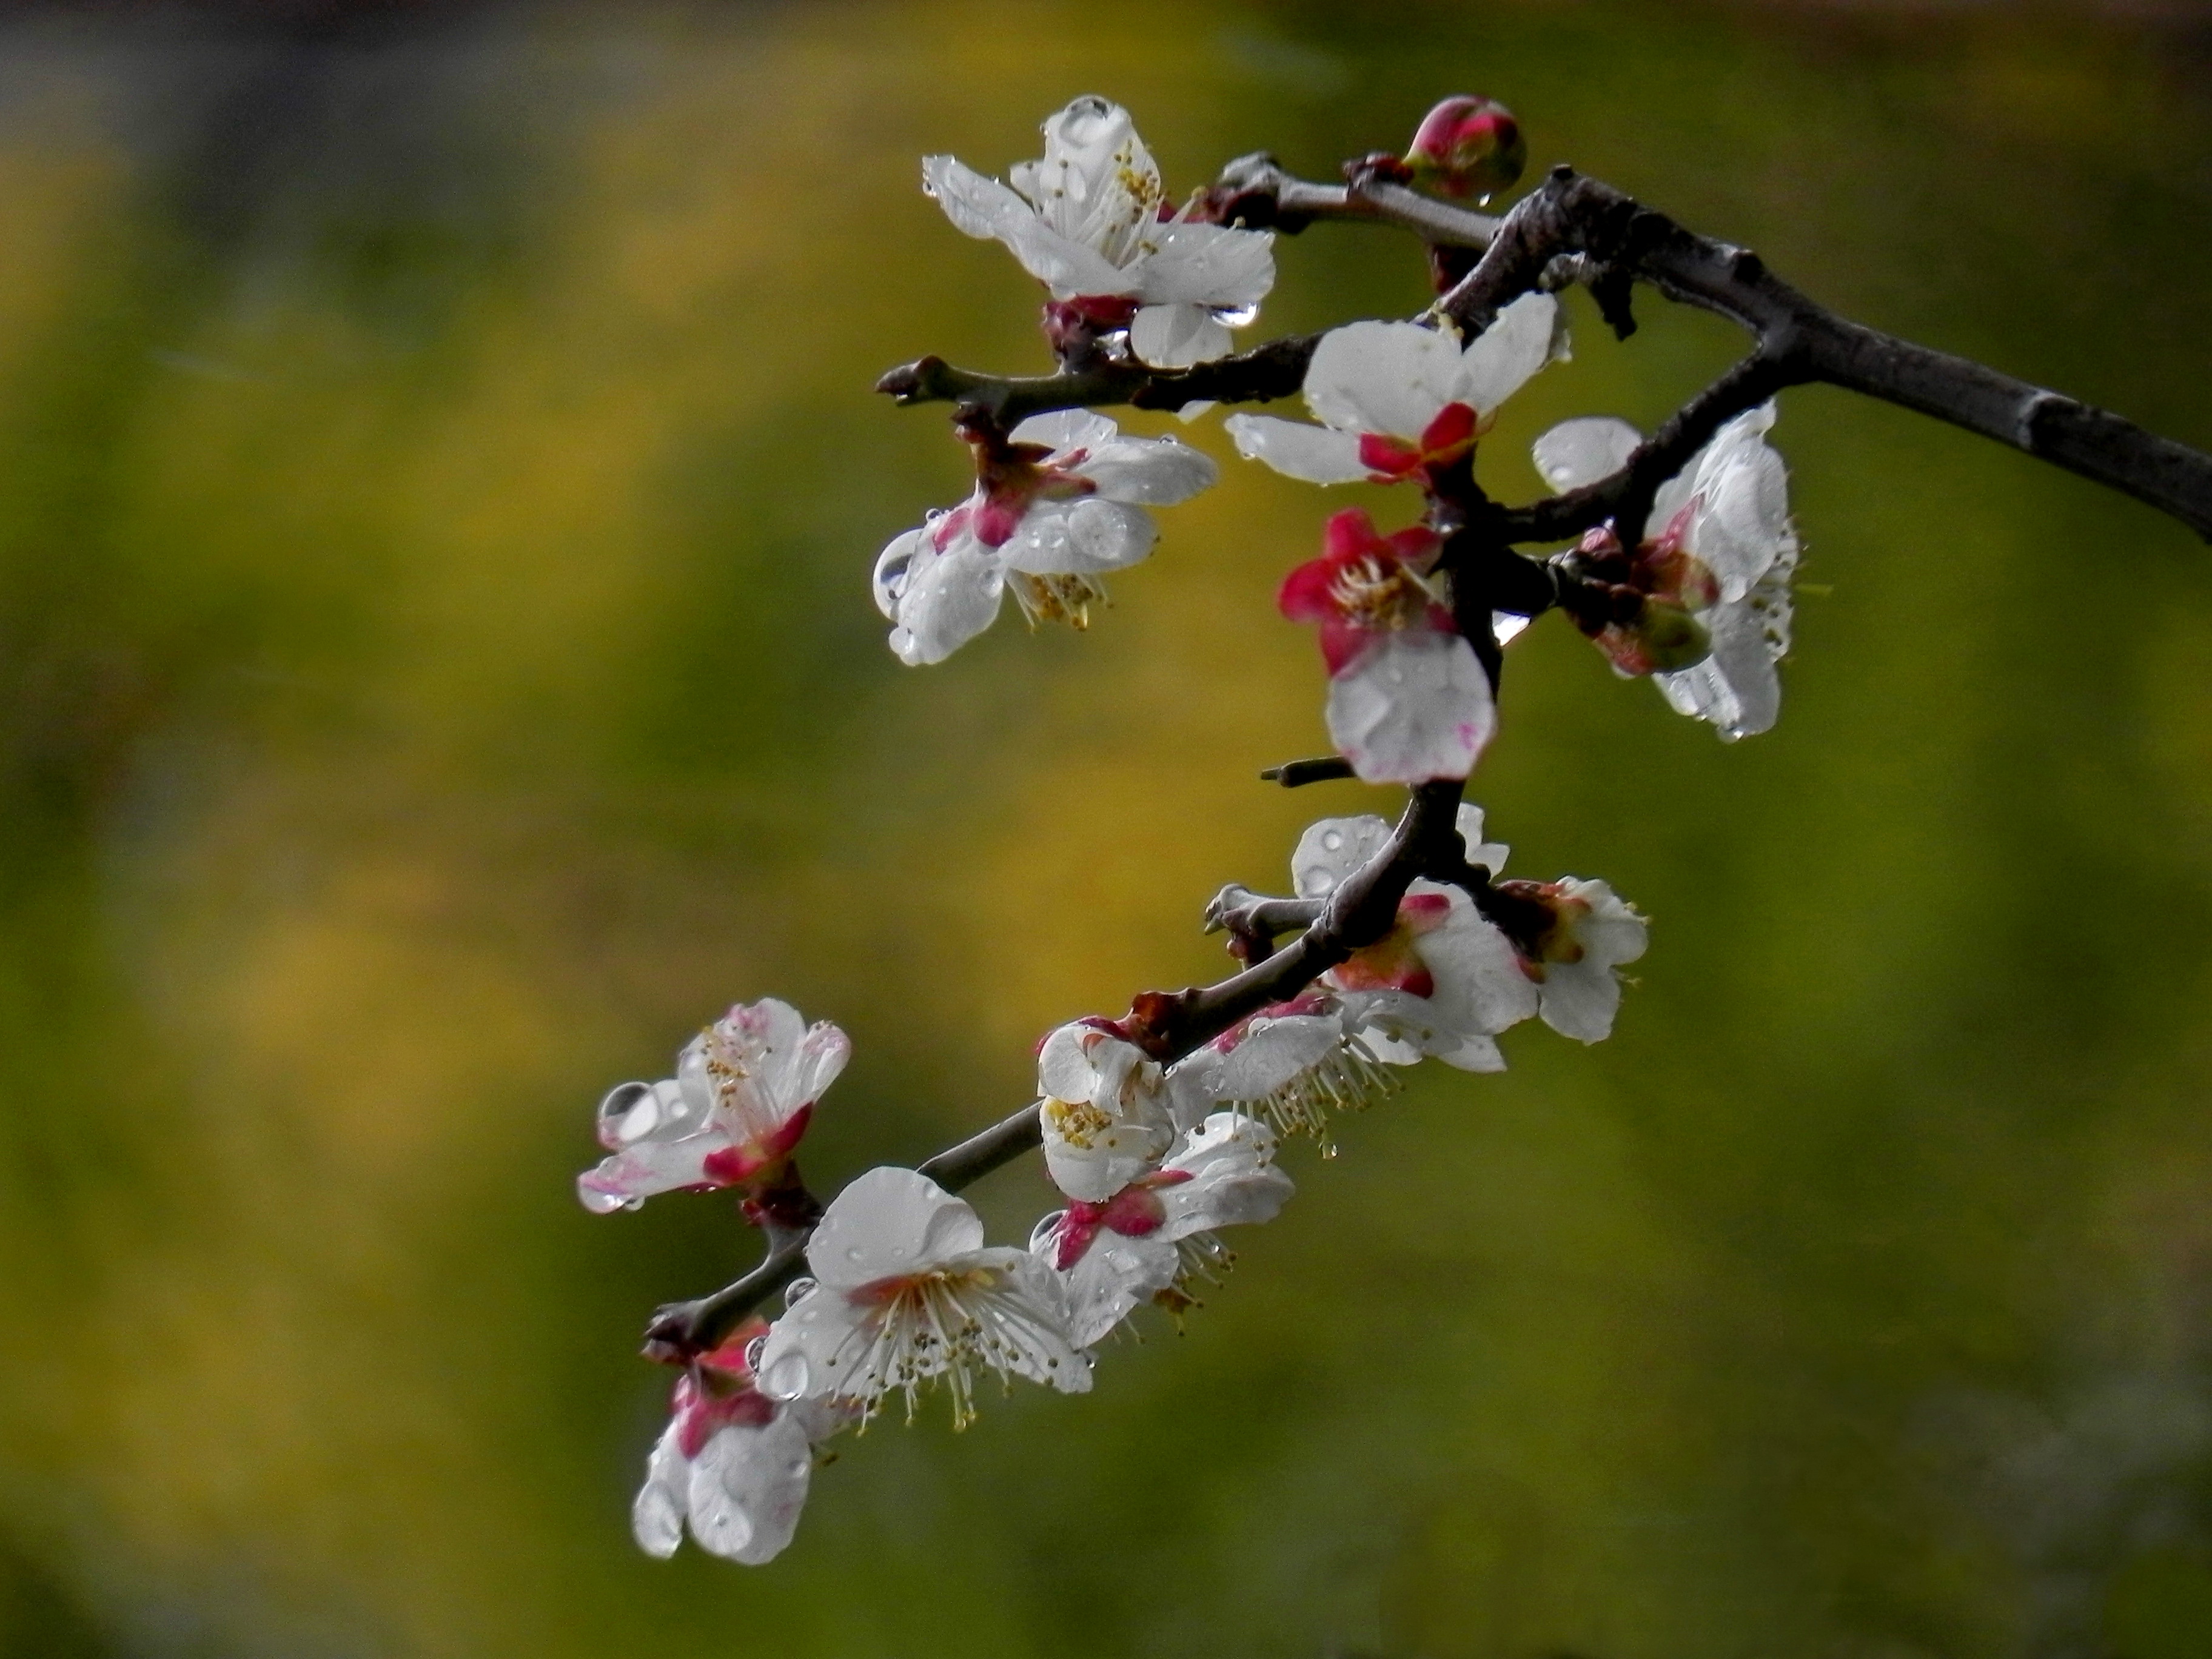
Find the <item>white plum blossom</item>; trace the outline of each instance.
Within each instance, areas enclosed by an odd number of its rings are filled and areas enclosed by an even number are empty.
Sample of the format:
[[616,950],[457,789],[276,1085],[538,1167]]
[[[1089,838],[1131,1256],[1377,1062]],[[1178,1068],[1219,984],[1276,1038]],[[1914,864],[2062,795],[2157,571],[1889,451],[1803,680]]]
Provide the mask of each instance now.
[[[1648,521],[1657,529],[1637,554],[1644,568],[1665,570],[1668,586],[1698,618],[1710,635],[1711,653],[1691,665],[1651,675],[1677,711],[1709,721],[1723,738],[1732,739],[1768,730],[1779,714],[1780,685],[1776,664],[1789,650],[1792,611],[1790,584],[1801,552],[1788,513],[1786,466],[1765,439],[1777,414],[1771,402],[1729,421],[1685,470],[1660,486]],[[1617,472],[1643,439],[1632,425],[1613,417],[1589,417],[1565,422],[1546,433],[1534,446],[1537,468],[1553,489],[1565,492]]]
[[1044,1158],[1054,1183],[1072,1200],[1103,1201],[1154,1165],[1170,1144],[1175,1132],[1161,1066],[1105,1020],[1066,1024],[1048,1034],[1038,1049],[1038,1077]]
[[633,1505],[633,1535],[646,1553],[664,1559],[673,1555],[687,1527],[696,1542],[711,1553],[746,1565],[763,1565],[781,1553],[793,1537],[809,1490],[815,1445],[843,1425],[843,1413],[824,1401],[775,1401],[757,1389],[744,1355],[767,1326],[753,1320],[714,1349],[696,1356],[676,1385],[671,1422],[649,1455],[646,1480]]
[[[1419,879],[1409,886],[1391,933],[1327,972],[1320,981],[1342,1008],[1348,1036],[1375,1060],[1407,1066],[1427,1055],[1469,1071],[1489,1072],[1505,1068],[1495,1035],[1540,1012],[1540,991],[1510,939],[1478,911],[1465,890]],[[1376,855],[1390,836],[1390,824],[1377,816],[1319,820],[1304,832],[1292,857],[1293,887],[1301,898],[1323,898]],[[1462,804],[1456,821],[1471,861],[1497,872],[1507,860],[1508,848],[1483,841],[1483,815],[1480,807]]]
[[1090,605],[1106,599],[1101,575],[1139,562],[1148,555],[1159,533],[1146,507],[1179,503],[1215,482],[1218,471],[1210,457],[1173,439],[1122,436],[1113,420],[1086,410],[1071,410],[1032,416],[1003,438],[989,428],[968,428],[979,479],[969,501],[892,539],[878,556],[872,580],[876,603],[893,627],[889,644],[911,666],[939,662],[991,625],[1009,589],[1033,626],[1041,618],[1087,626]]
[[1224,1031],[1170,1068],[1167,1079],[1170,1110],[1178,1129],[1192,1129],[1219,1104],[1267,1116],[1282,1133],[1322,1134],[1328,1109],[1357,1109],[1392,1090],[1393,1083],[1348,1036],[1343,1009],[1335,998],[1310,990],[1291,1000],[1267,1006]]
[[1640,913],[1617,896],[1605,881],[1569,877],[1550,883],[1515,882],[1504,884],[1510,895],[1544,906],[1553,919],[1533,958],[1523,957],[1523,968],[1539,982],[1540,1018],[1557,1032],[1589,1044],[1609,1036],[1620,1000],[1621,981],[1617,968],[1641,957],[1647,946],[1647,923]]
[[1279,592],[1279,609],[1290,620],[1316,624],[1330,682],[1325,716],[1331,739],[1363,781],[1409,783],[1466,776],[1495,731],[1496,710],[1490,680],[1472,646],[1461,635],[1431,571],[1442,544],[1434,532],[1419,526],[1383,538],[1361,508],[1335,513],[1325,526],[1323,555],[1290,571]]
[[1071,1337],[1079,1347],[1093,1346],[1137,1306],[1158,1299],[1176,1307],[1189,1305],[1188,1282],[1229,1260],[1214,1233],[1218,1228],[1271,1221],[1296,1191],[1290,1177],[1274,1166],[1275,1136],[1265,1125],[1242,1113],[1218,1111],[1186,1134],[1158,1169],[1139,1176],[1103,1203],[1077,1201],[1041,1222],[1031,1240],[1031,1251],[1060,1278],[1069,1311]]
[[1010,168],[1010,185],[983,177],[947,155],[924,158],[924,185],[957,228],[974,238],[999,240],[1058,302],[1100,332],[1127,328],[1133,355],[1154,368],[1181,368],[1231,351],[1231,327],[1249,322],[1274,281],[1271,234],[1207,223],[1169,209],[1158,168],[1124,109],[1101,97],[1079,96],[1043,124],[1045,155]]
[[612,1155],[578,1178],[579,1195],[586,1207],[599,1213],[639,1206],[647,1196],[673,1190],[726,1188],[755,1183],[775,1173],[804,1134],[815,1102],[842,1072],[851,1053],[846,1033],[826,1021],[809,1027],[797,1011],[780,1000],[767,999],[752,1005],[737,1005],[679,1053],[674,1079],[623,1084],[609,1092],[598,1109],[598,1137]]
[[1070,1340],[1060,1289],[1048,1268],[1024,1249],[985,1246],[982,1224],[971,1207],[916,1171],[888,1167],[868,1170],[833,1199],[808,1243],[805,1257],[814,1282],[769,1329],[758,1358],[759,1388],[774,1399],[837,1401],[866,1422],[891,1392],[903,1393],[910,1421],[922,1384],[942,1380],[951,1395],[956,1427],[972,1419],[978,1372],[1040,1382],[1066,1394],[1089,1391],[1090,1362]]
[[1321,425],[1252,415],[1232,415],[1224,424],[1242,453],[1291,477],[1322,484],[1425,477],[1463,459],[1493,422],[1499,406],[1547,363],[1568,356],[1562,313],[1550,295],[1531,293],[1503,307],[1487,329],[1464,345],[1449,321],[1433,327],[1410,322],[1359,321],[1330,331],[1316,346],[1304,381],[1304,400]]

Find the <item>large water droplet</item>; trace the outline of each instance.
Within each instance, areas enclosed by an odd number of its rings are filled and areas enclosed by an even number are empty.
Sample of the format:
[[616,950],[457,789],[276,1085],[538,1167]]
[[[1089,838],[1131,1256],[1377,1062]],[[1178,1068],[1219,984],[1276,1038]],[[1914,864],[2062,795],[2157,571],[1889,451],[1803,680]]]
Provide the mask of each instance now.
[[793,1280],[784,1292],[784,1302],[787,1311],[811,1295],[818,1288],[817,1281],[811,1278],[802,1276]]
[[810,1379],[810,1370],[805,1358],[798,1352],[787,1352],[777,1358],[760,1376],[759,1385],[762,1392],[775,1399],[785,1401],[795,1400],[804,1395]]
[[1324,833],[1322,838],[1322,844],[1324,848],[1330,851],[1338,851],[1344,846],[1344,836],[1339,831],[1332,830]]
[[765,1335],[753,1338],[747,1345],[744,1352],[744,1360],[747,1370],[757,1376],[763,1352],[766,1344]]

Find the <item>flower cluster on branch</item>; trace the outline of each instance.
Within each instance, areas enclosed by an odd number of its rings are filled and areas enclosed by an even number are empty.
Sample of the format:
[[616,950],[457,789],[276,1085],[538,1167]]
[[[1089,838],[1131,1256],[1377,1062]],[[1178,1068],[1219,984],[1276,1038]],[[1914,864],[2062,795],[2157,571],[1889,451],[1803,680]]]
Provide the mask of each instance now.
[[[1498,218],[1457,204],[1511,186],[1526,155],[1511,113],[1489,99],[1455,97],[1429,112],[1404,154],[1360,157],[1338,187],[1291,179],[1263,155],[1232,161],[1212,185],[1175,203],[1126,110],[1084,96],[1044,122],[1044,155],[994,180],[943,155],[924,161],[923,185],[960,232],[1001,242],[1046,291],[1040,324],[1054,371],[1008,379],[921,358],[878,383],[902,404],[949,401],[973,482],[964,500],[894,538],[876,559],[873,590],[901,661],[939,665],[995,620],[1010,592],[1026,619],[1087,626],[1107,598],[1102,578],[1144,561],[1161,535],[1154,517],[1217,482],[1214,461],[1177,438],[1126,435],[1101,406],[1180,411],[1301,396],[1312,422],[1237,412],[1224,424],[1236,451],[1297,482],[1413,484],[1419,512],[1389,529],[1354,507],[1324,520],[1316,556],[1287,564],[1278,608],[1316,629],[1326,673],[1321,713],[1336,753],[1271,771],[1286,787],[1345,777],[1407,788],[1401,817],[1323,817],[1297,843],[1284,896],[1224,886],[1204,912],[1238,968],[1213,986],[1137,994],[1126,1013],[1078,1017],[1040,1038],[1035,1101],[915,1169],[874,1168],[822,1203],[799,1175],[797,1148],[851,1049],[844,1033],[771,999],[732,1008],[681,1051],[672,1079],[619,1085],[598,1114],[605,1160],[578,1178],[585,1206],[605,1214],[672,1191],[729,1189],[769,1245],[760,1266],[728,1287],[654,1316],[646,1352],[678,1369],[671,1417],[633,1510],[638,1543],[664,1557],[688,1534],[714,1554],[758,1565],[790,1542],[823,1443],[939,1390],[963,1425],[991,1382],[1087,1393],[1105,1343],[1156,1310],[1180,1322],[1235,1259],[1224,1232],[1273,1219],[1296,1191],[1278,1159],[1285,1138],[1308,1137],[1333,1155],[1338,1121],[1387,1099],[1426,1060],[1474,1073],[1504,1069],[1498,1035],[1529,1019],[1586,1044],[1609,1036],[1647,922],[1601,879],[1515,879],[1464,787],[1495,732],[1507,647],[1540,616],[1559,611],[1622,678],[1650,678],[1673,708],[1735,740],[1776,723],[1798,553],[1783,459],[1769,442],[1781,390],[1826,380],[1958,422],[2136,495],[2212,534],[2212,461],[2103,413],[1836,319],[1774,278],[1752,253],[1693,234],[1597,182],[1559,169]],[[1752,352],[1650,435],[1602,413],[1555,425],[1533,447],[1551,499],[1508,506],[1477,483],[1479,455],[1508,398],[1571,349],[1560,292],[1579,285],[1625,336],[1636,285],[1729,316],[1753,334]],[[1437,301],[1422,313],[1232,350],[1275,280],[1274,237],[1334,219],[1395,225],[1421,239]],[[1022,1244],[992,1244],[958,1188],[1032,1149],[1062,1198]]]

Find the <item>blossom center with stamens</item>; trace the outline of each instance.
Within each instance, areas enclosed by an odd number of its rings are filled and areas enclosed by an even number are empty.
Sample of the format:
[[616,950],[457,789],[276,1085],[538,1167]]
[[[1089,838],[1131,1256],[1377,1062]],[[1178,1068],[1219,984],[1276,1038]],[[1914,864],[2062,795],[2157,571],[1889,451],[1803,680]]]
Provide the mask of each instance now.
[[1370,556],[1344,564],[1334,574],[1328,592],[1330,600],[1344,618],[1356,627],[1367,631],[1395,631],[1424,624],[1439,597],[1425,580],[1400,561]]

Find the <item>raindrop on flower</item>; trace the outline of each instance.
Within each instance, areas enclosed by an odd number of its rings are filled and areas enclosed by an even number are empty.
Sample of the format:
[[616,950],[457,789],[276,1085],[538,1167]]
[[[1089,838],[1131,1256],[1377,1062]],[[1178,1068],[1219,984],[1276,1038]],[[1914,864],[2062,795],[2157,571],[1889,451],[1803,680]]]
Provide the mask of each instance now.
[[801,1276],[793,1280],[784,1291],[784,1301],[787,1310],[795,1306],[817,1289],[817,1281],[810,1277]]
[[761,1358],[766,1341],[765,1336],[757,1336],[748,1342],[744,1352],[744,1359],[747,1370],[757,1376]]
[[810,1378],[808,1364],[804,1355],[787,1352],[776,1360],[759,1378],[760,1390],[772,1398],[785,1401],[795,1400],[804,1395]]

